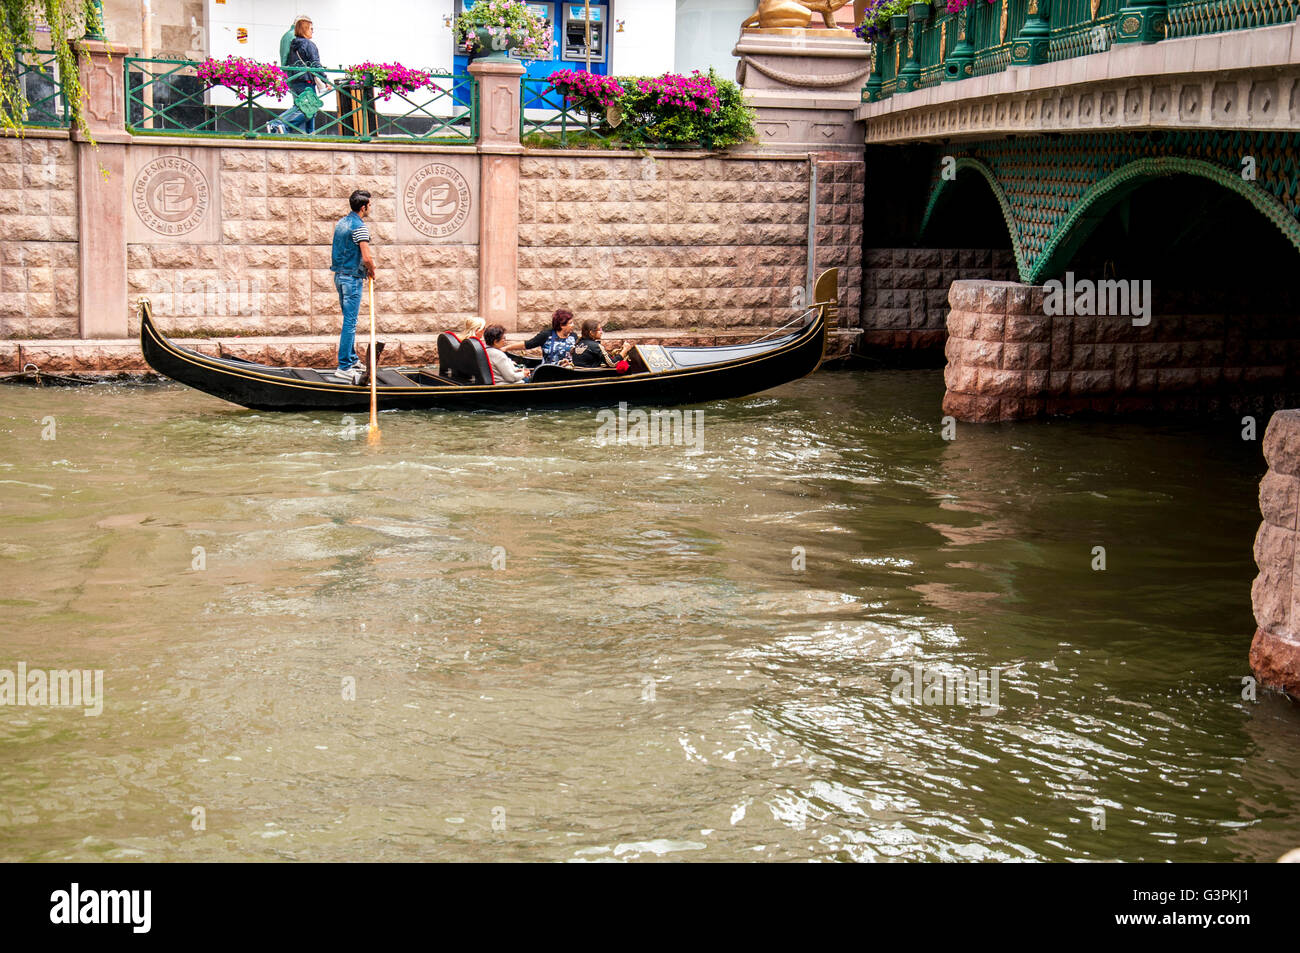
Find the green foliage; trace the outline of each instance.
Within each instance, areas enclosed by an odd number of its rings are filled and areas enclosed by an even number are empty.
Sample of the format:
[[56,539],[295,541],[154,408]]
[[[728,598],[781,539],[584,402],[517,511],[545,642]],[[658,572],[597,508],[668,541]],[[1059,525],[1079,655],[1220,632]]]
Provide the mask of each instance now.
[[87,24],[97,22],[96,7],[86,0],[0,0],[0,129],[12,130],[20,134],[29,105],[21,81],[20,65],[23,49],[35,49],[44,42],[44,36],[36,33],[38,19],[50,27],[49,44],[55,56],[64,95],[69,103],[76,125],[85,132],[85,123],[82,114],[84,91],[80,84],[75,53],[69,42],[69,37],[81,37],[86,31]]
[[[743,91],[736,83],[720,78],[712,68],[707,75],[683,76],[669,73],[658,77],[617,77],[613,105],[608,107],[591,96],[575,96],[570,100],[575,108],[589,115],[599,136],[616,139],[635,148],[663,145],[694,146],[717,150],[756,139],[754,110],[744,101]],[[573,86],[557,83],[556,88],[567,93]]]
[[656,92],[644,90],[637,81],[624,84],[628,91],[620,103],[626,120],[617,130],[619,137],[635,145],[654,144],[699,145],[707,149],[721,149],[755,139],[754,112],[745,102],[741,88],[734,82],[722,79],[711,68],[707,77],[717,92],[719,107],[706,115],[699,110],[691,110],[675,105],[659,103]]

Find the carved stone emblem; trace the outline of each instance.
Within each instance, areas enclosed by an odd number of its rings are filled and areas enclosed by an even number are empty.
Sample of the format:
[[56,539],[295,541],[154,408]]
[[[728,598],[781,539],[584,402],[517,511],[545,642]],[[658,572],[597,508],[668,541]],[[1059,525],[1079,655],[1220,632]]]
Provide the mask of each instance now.
[[470,213],[472,198],[469,184],[459,170],[442,163],[430,163],[418,169],[409,179],[403,194],[403,205],[408,222],[425,236],[436,238],[451,235],[464,225]]
[[132,190],[132,202],[142,222],[151,230],[161,235],[178,236],[192,232],[202,224],[211,204],[210,186],[200,168],[180,156],[162,156],[147,163],[137,174]]

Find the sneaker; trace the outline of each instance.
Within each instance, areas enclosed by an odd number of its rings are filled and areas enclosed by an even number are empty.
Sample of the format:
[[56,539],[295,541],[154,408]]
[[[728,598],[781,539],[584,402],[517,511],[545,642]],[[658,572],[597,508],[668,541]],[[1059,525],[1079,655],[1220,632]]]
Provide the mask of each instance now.
[[363,369],[359,366],[355,365],[344,370],[336,370],[332,376],[335,381],[355,385],[359,383],[363,375]]
[[284,124],[278,121],[269,121],[266,125],[265,130],[267,134],[276,135],[282,135],[286,134],[286,128]]

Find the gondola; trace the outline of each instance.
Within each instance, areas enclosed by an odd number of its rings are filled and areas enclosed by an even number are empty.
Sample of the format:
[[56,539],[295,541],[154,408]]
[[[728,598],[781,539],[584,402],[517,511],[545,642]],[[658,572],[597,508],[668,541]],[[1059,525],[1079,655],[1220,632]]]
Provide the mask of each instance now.
[[[376,375],[378,409],[510,410],[627,405],[656,406],[697,403],[750,395],[812,374],[824,357],[827,336],[837,319],[837,269],[830,269],[817,278],[813,304],[801,317],[796,330],[750,343],[715,347],[635,346],[630,354],[627,372],[542,365],[527,384],[494,384],[481,342],[440,334],[438,370],[380,368]],[[213,357],[173,343],[157,329],[148,300],[140,300],[141,346],[145,360],[160,375],[211,395],[251,409],[271,411],[367,411],[370,391],[368,382],[353,384],[335,381],[328,370],[274,367],[227,356]]]

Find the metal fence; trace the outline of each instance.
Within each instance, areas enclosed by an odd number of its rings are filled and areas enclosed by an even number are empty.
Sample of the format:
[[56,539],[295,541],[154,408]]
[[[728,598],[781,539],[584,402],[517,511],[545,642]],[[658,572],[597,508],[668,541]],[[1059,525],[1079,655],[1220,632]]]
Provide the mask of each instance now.
[[70,126],[71,116],[70,104],[64,93],[63,84],[55,54],[51,51],[18,49],[15,53],[18,84],[25,101],[20,112],[20,121],[22,126],[53,128],[64,128]]
[[[962,18],[975,55],[970,75],[985,75],[1006,70],[1011,63],[1011,51],[1028,17],[1028,0],[977,0],[957,14],[936,10],[919,24],[895,32],[875,47],[876,67],[872,77],[879,76],[878,99],[905,92],[898,78],[906,64],[921,68],[914,85],[918,88],[935,85],[945,79],[944,64],[953,53]],[[1300,0],[1167,0],[1166,36],[1171,38],[1259,27],[1291,22],[1300,17]],[[1123,0],[1038,0],[1039,13],[1049,17],[1050,31],[1047,59],[1055,61],[1107,51],[1115,42]]]
[[603,129],[604,124],[570,102],[564,94],[552,88],[549,79],[540,79],[524,76],[521,80],[520,137],[524,145],[564,148],[578,144],[610,145],[616,141],[616,133]]
[[293,96],[207,84],[197,75],[198,61],[125,57],[127,130],[136,135],[153,134],[254,138],[305,138],[344,141],[408,140],[442,144],[473,144],[478,138],[478,83],[471,75],[444,73],[431,74],[433,85],[413,91],[391,89],[386,99],[382,87],[352,84],[344,70],[317,69],[317,93],[325,103],[309,123],[294,111]]

